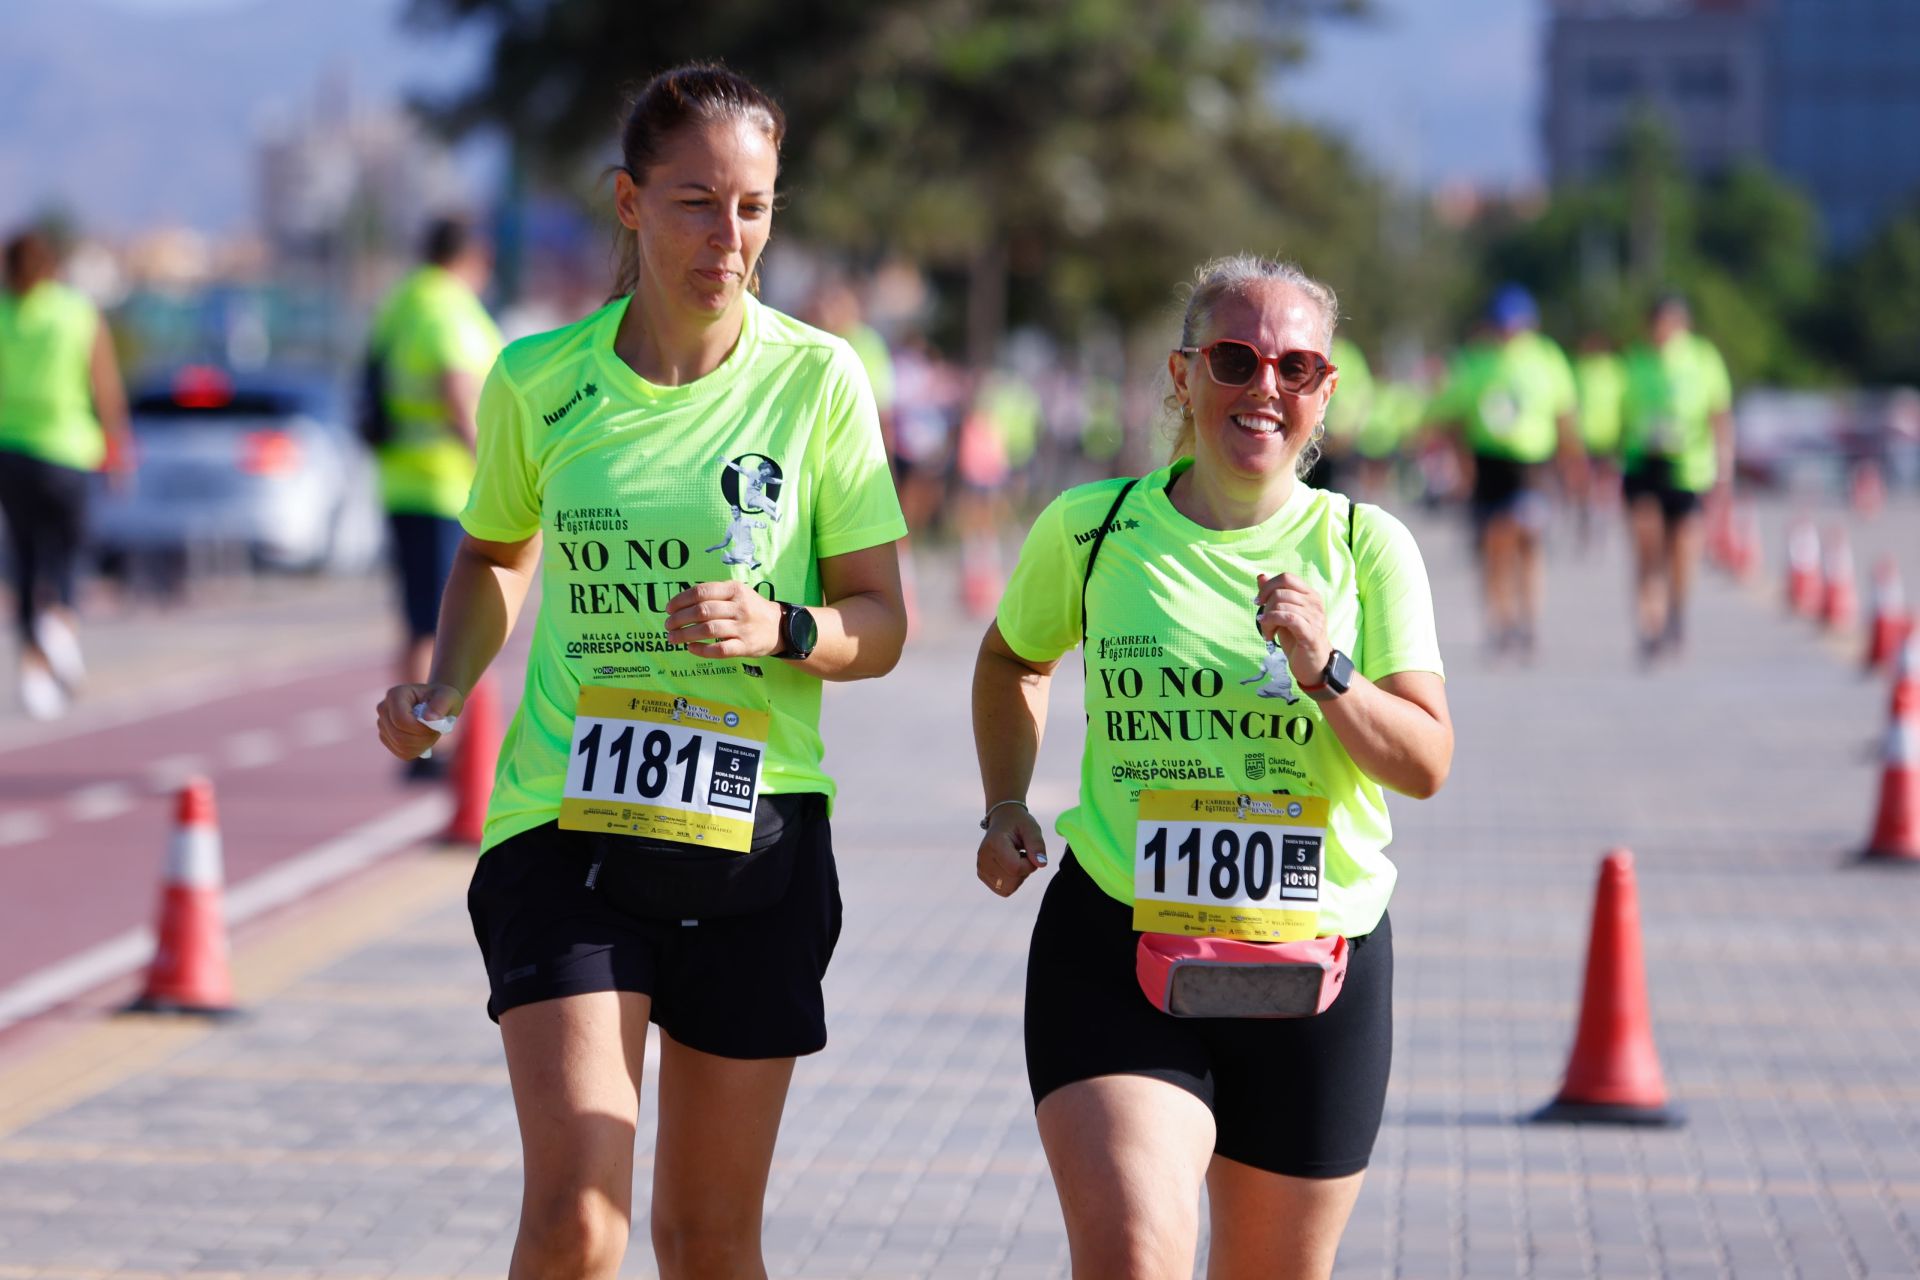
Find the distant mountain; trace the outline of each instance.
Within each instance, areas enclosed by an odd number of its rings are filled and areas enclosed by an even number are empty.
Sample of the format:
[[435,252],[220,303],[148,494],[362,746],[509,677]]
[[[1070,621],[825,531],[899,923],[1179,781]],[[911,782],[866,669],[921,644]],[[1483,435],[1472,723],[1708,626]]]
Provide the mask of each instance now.
[[244,231],[253,221],[255,206],[254,149],[265,130],[352,102],[362,109],[396,105],[408,89],[457,84],[483,65],[484,46],[468,36],[455,43],[425,40],[398,27],[402,0],[141,0],[0,0],[0,226],[9,227],[54,203],[74,213],[83,229],[117,236],[162,223],[184,224],[211,232]]

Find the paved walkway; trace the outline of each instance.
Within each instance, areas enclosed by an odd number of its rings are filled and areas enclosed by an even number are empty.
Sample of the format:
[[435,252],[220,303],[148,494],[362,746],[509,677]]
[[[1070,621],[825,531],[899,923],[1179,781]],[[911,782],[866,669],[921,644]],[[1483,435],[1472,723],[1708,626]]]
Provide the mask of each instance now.
[[[1583,558],[1557,547],[1542,657],[1532,669],[1494,669],[1480,660],[1464,542],[1453,525],[1418,523],[1437,586],[1460,746],[1452,782],[1434,802],[1396,804],[1397,1045],[1386,1125],[1340,1260],[1340,1276],[1908,1276],[1920,1269],[1920,877],[1846,865],[1870,823],[1886,692],[1760,589],[1705,583],[1687,664],[1643,674],[1631,664],[1618,542]],[[502,1275],[520,1191],[517,1134],[461,898],[470,856],[423,849],[239,942],[235,962],[251,1017],[212,1029],[136,1020],[88,1021],[0,1062],[0,1280],[197,1275],[350,1278]],[[799,1069],[767,1199],[772,1273],[816,1278],[1065,1276],[1065,1240],[1026,1098],[1018,1024],[1025,937],[1040,894],[994,900],[970,876],[977,804],[965,696],[978,627],[933,609],[905,664],[890,680],[830,691],[826,734],[846,795],[836,822],[849,920],[828,984],[832,1045]],[[1690,1123],[1673,1131],[1537,1128],[1515,1122],[1556,1090],[1571,1035],[1596,861],[1616,843],[1636,850],[1657,1036],[1669,1084]],[[1064,666],[1035,803],[1052,814],[1070,799],[1078,736],[1077,673]],[[1920,548],[1920,509],[1906,505],[1858,532],[1867,545]],[[624,1274],[652,1275],[642,1223]],[[922,585],[930,599],[946,594],[932,567]]]

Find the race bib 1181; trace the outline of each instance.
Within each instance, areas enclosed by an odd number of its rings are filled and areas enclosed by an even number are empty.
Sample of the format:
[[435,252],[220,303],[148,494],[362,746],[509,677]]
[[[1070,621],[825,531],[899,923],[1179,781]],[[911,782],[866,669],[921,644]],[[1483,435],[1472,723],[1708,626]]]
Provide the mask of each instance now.
[[575,720],[559,825],[564,829],[639,836],[737,852],[750,848],[761,770],[769,729],[769,714],[705,700],[638,689],[582,686]]
[[1148,790],[1141,792],[1136,842],[1134,929],[1186,936],[1206,935],[1261,941],[1291,941],[1316,937],[1328,807],[1323,797],[1204,791]]

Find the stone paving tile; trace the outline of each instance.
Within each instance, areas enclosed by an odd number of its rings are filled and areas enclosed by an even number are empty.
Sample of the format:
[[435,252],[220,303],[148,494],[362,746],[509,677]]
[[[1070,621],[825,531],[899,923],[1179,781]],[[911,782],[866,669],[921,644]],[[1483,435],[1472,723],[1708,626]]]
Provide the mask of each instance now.
[[[1453,780],[1434,802],[1396,805],[1396,1056],[1385,1127],[1337,1269],[1352,1277],[1876,1276],[1920,1272],[1920,1068],[1920,878],[1845,864],[1870,823],[1886,689],[1778,609],[1772,590],[1705,581],[1686,665],[1642,674],[1633,667],[1624,623],[1625,571],[1616,541],[1582,558],[1556,545],[1541,662],[1529,669],[1491,670],[1481,660],[1461,539],[1453,527],[1417,520],[1437,588],[1460,748]],[[46,1272],[352,1277],[477,1277],[503,1273],[519,1199],[518,1137],[462,904],[454,896],[403,931],[351,952],[157,1067],[0,1137],[0,1280]],[[835,825],[849,922],[828,982],[832,1044],[799,1068],[769,1187],[766,1239],[772,1273],[793,1276],[1063,1277],[1065,1240],[1026,1094],[1019,1030],[1025,947],[1038,892],[1001,903],[970,878],[975,795],[964,680],[978,626],[934,615],[902,670],[882,684],[828,689],[826,734],[845,787]],[[1555,1092],[1571,1038],[1596,862],[1615,843],[1635,849],[1656,1037],[1669,1087],[1689,1118],[1679,1130],[1548,1129],[1517,1122]],[[1064,663],[1035,796],[1050,815],[1071,800],[1078,672]],[[1908,502],[1855,533],[1860,554],[1920,546],[1920,513]],[[644,1217],[654,1098],[643,1096],[636,1225],[625,1275],[652,1275]],[[1775,575],[1782,507],[1767,511]]]

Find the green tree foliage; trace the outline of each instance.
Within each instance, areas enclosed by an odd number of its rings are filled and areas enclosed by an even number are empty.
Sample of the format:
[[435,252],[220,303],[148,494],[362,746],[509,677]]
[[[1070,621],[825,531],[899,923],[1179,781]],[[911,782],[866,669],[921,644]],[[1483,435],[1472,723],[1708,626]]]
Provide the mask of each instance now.
[[1890,223],[1869,242],[1847,272],[1835,320],[1841,358],[1851,361],[1867,381],[1920,385],[1920,204]]
[[622,94],[656,70],[692,59],[720,59],[774,91],[789,113],[787,227],[859,261],[906,253],[958,284],[967,296],[976,356],[1007,317],[1071,330],[1100,313],[1131,327],[1162,315],[1176,283],[1208,254],[1252,249],[1287,254],[1340,287],[1363,340],[1378,335],[1389,306],[1405,306],[1376,242],[1391,213],[1382,187],[1340,146],[1314,130],[1276,117],[1267,88],[1275,67],[1303,54],[1302,30],[1313,15],[1363,12],[1360,0],[1072,0],[732,0],[724,6],[681,0],[411,0],[413,19],[428,26],[486,25],[494,37],[489,73],[469,90],[428,106],[452,130],[503,126],[550,180],[609,163]]

